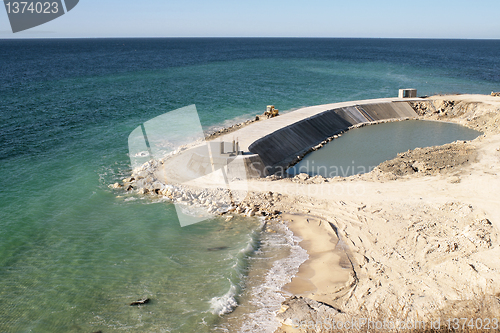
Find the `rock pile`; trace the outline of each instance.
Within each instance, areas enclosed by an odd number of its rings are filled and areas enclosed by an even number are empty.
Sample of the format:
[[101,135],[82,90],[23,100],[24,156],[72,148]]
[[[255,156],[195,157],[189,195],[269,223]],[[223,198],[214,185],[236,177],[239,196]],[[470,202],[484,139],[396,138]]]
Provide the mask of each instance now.
[[[176,185],[164,184],[155,178],[155,169],[160,162],[151,161],[146,163],[140,168],[134,171],[131,177],[126,178],[122,180],[122,184],[116,183],[109,185],[110,188],[123,190],[141,195],[145,195],[167,199],[175,203],[206,209],[209,214],[218,215],[226,215],[226,221],[231,220],[235,214],[250,217],[261,217],[265,220],[270,220],[275,218],[282,213],[274,208],[274,203],[280,201],[281,194],[269,192],[262,194],[251,193],[245,197],[244,193],[240,193],[223,188],[196,188],[183,185]],[[234,199],[244,197],[242,200]],[[257,198],[257,200],[250,199]]]
[[305,173],[301,173],[295,176],[291,179],[293,183],[294,182],[302,184],[319,184],[329,181],[320,175],[310,176]]
[[446,116],[451,109],[456,105],[456,101],[443,100],[438,100],[433,102],[429,101],[410,102],[410,104],[416,113],[420,116],[422,116],[430,114],[434,114],[440,116]]
[[258,121],[257,116],[256,119],[252,120],[248,120],[244,122],[238,123],[218,130],[212,133],[205,135],[205,140],[212,140],[220,136],[233,132],[242,128],[256,121]]
[[274,114],[268,114],[266,111],[265,113],[260,115],[256,115],[254,119],[247,120],[243,122],[232,125],[215,131],[216,132],[206,134],[205,136],[205,140],[212,140],[226,134],[233,132],[253,123],[259,121],[275,117],[278,114],[272,115]]

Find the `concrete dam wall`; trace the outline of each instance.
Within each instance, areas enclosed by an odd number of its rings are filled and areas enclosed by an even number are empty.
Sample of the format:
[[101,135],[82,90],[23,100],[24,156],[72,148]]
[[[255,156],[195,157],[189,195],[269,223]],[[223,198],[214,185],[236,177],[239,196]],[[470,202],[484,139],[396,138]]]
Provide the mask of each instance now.
[[264,165],[269,168],[274,168],[285,167],[294,160],[301,154],[330,137],[355,125],[360,124],[392,119],[398,119],[418,117],[416,113],[412,108],[407,101],[399,101],[379,102],[371,103],[368,100],[366,104],[356,104],[329,109],[318,113],[281,128],[258,139],[248,146],[248,150],[254,154],[258,154]]

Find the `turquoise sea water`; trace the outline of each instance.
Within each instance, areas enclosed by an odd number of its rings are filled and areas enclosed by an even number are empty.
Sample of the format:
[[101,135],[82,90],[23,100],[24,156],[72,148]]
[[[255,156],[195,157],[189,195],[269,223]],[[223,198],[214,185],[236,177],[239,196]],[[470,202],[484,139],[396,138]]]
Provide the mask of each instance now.
[[[180,228],[171,203],[110,190],[107,186],[130,174],[127,137],[140,124],[163,113],[195,103],[204,129],[208,130],[262,113],[267,104],[273,104],[283,112],[304,106],[351,100],[396,96],[398,88],[417,88],[420,95],[443,92],[486,93],[500,90],[500,41],[309,39],[94,39],[89,40],[0,40],[0,167],[3,180],[0,201],[0,332],[153,332],[270,331],[274,327],[269,315],[281,299],[276,292],[303,256],[285,229],[277,234],[261,233],[261,222],[253,219],[236,219],[228,223],[218,218],[185,228]],[[152,303],[142,307],[129,307],[129,303],[147,295]]]

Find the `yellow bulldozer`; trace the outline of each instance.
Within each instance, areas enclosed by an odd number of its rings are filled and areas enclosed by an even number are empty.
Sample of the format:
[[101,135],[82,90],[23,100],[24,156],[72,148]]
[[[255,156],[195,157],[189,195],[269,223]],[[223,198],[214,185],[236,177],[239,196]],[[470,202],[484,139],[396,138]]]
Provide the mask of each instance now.
[[274,107],[274,105],[268,105],[265,113],[263,114],[271,118],[279,115],[279,110]]

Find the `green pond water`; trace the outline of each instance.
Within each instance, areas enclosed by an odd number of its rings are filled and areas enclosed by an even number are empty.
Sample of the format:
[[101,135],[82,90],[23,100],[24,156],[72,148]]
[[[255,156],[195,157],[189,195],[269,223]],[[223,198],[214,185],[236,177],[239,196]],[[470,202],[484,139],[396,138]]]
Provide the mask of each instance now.
[[297,164],[286,171],[291,175],[306,173],[310,175],[320,175],[324,177],[349,176],[369,172],[379,164],[395,157],[400,153],[412,149],[446,144],[459,140],[472,140],[483,133],[472,129],[452,123],[433,121],[410,120],[385,123],[349,130],[340,137],[330,142],[320,149],[309,154]]

